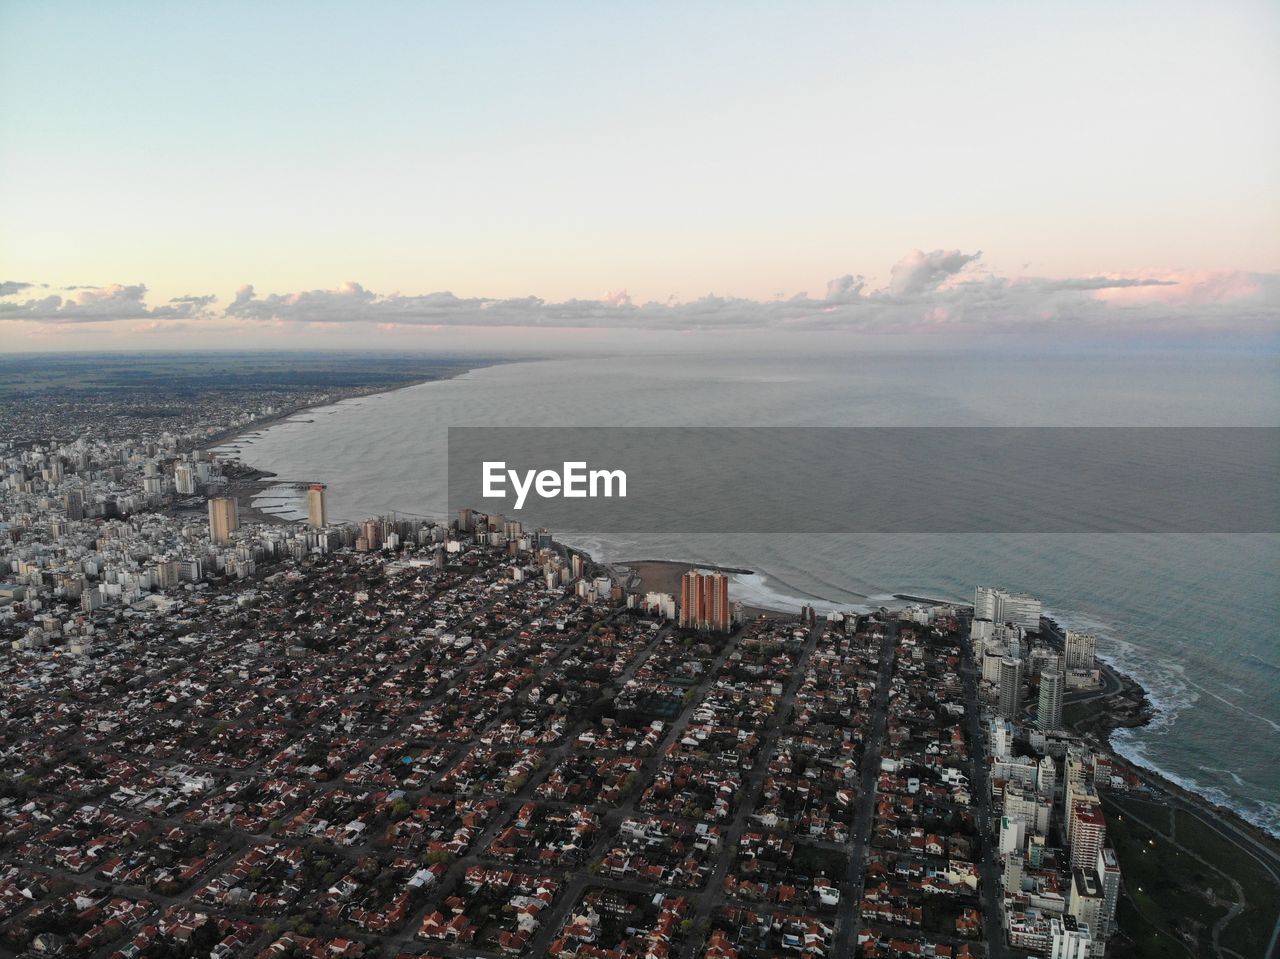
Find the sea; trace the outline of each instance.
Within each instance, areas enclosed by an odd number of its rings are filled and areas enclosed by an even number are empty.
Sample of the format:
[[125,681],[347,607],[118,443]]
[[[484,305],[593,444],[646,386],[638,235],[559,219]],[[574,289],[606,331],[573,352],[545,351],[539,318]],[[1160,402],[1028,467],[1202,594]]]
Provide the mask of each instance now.
[[[1280,356],[1196,351],[1027,354],[968,350],[857,354],[679,353],[521,361],[478,368],[464,375],[314,409],[233,442],[224,449],[288,482],[326,482],[330,518],[354,521],[381,514],[446,518],[446,429],[460,426],[1280,426]],[[732,582],[733,598],[770,608],[867,609],[904,594],[971,602],[976,584],[1002,586],[1041,597],[1047,613],[1064,625],[1097,633],[1100,656],[1144,685],[1158,713],[1144,729],[1118,731],[1112,740],[1121,755],[1232,809],[1273,834],[1280,835],[1280,542],[1278,534],[915,534],[909,535],[689,533],[602,536],[589,530],[555,530],[558,539],[586,549],[602,561],[670,559],[750,569]],[[306,515],[298,494],[283,485],[263,492],[258,508],[292,517]],[[801,489],[804,471],[825,469],[819,457],[795,464]]]

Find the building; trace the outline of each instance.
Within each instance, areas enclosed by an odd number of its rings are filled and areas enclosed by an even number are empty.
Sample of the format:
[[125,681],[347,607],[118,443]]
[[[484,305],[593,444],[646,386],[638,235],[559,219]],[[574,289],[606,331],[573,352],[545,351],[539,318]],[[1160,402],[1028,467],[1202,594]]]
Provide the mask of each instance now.
[[1121,879],[1120,867],[1114,849],[1105,848],[1100,851],[1097,862],[1096,871],[1102,885],[1103,905],[1099,918],[1099,928],[1094,932],[1099,940],[1105,940],[1116,930],[1115,922]]
[[1026,844],[1026,837],[1027,833],[1026,824],[1020,820],[1005,816],[1001,816],[998,840],[998,856],[1002,857],[1012,854],[1021,856]]
[[1094,764],[1094,756],[1087,748],[1073,743],[1069,748],[1064,764],[1063,819],[1069,844],[1074,821],[1073,816],[1073,807],[1079,802],[1099,803],[1093,784]]
[[1040,599],[1023,594],[1015,594],[999,588],[980,586],[975,588],[974,620],[987,620],[997,623],[1010,623],[1031,632],[1039,632],[1042,607]]
[[383,544],[383,529],[381,521],[377,519],[367,519],[361,523],[360,532],[357,541],[356,548],[361,551],[374,551],[380,549]]
[[190,463],[181,462],[175,465],[174,474],[175,491],[181,495],[193,495],[197,489],[197,474]]
[[1070,863],[1073,868],[1092,870],[1104,845],[1106,836],[1106,827],[1105,818],[1100,805],[1088,802],[1077,802],[1072,807]]
[[1057,775],[1056,766],[1052,757],[1044,755],[1037,765],[1037,790],[1040,795],[1052,801],[1056,791]]
[[999,688],[999,714],[1005,718],[1012,720],[1016,720],[1019,714],[1021,702],[1022,670],[1020,661],[1006,656],[1000,663]]
[[238,503],[233,497],[217,497],[208,500],[208,511],[210,538],[215,544],[224,545],[230,542],[231,534],[239,528]]
[[320,528],[327,525],[326,501],[325,496],[326,486],[322,484],[311,484],[308,489],[308,525],[313,528]]
[[1021,822],[1025,825],[1027,835],[1047,835],[1052,809],[1050,802],[1040,797],[1034,785],[1012,781],[1004,784],[1002,809],[1004,817]]
[[1067,669],[1088,672],[1092,672],[1096,667],[1096,637],[1091,634],[1068,630],[1065,637],[1065,661]]
[[1061,729],[1064,679],[1062,672],[1055,669],[1041,672],[1037,717],[1037,726],[1044,731]]
[[981,659],[982,681],[986,683],[999,684],[1000,664],[1005,657],[1003,647],[994,649],[987,649]]
[[1024,859],[1021,851],[1005,853],[1004,857],[1003,890],[1006,895],[1018,895],[1022,889],[1022,880],[1024,869]]
[[1055,917],[1050,920],[1050,944],[1049,959],[1089,959],[1092,955],[1092,942],[1088,926],[1082,927],[1074,917],[1067,915],[1060,919]]
[[998,590],[996,597],[996,621],[1010,623],[1031,632],[1039,632],[1042,607],[1040,599],[1023,594],[1013,594]]
[[672,620],[676,619],[676,602],[674,597],[668,593],[650,591],[645,594],[643,605],[645,611],[665,619]]
[[732,612],[728,588],[729,578],[725,573],[691,570],[683,575],[681,583],[680,627],[726,632],[731,628]]
[[994,621],[996,617],[996,593],[999,591],[991,587],[977,586],[975,592],[974,619],[979,620]]
[[84,499],[83,494],[80,490],[74,489],[68,491],[64,497],[64,512],[68,520],[80,520],[84,518]]
[[1072,872],[1072,879],[1068,910],[1071,916],[1075,918],[1080,927],[1087,927],[1095,937],[1101,939],[1099,923],[1105,909],[1105,901],[1102,885],[1092,868],[1087,869],[1075,868]]

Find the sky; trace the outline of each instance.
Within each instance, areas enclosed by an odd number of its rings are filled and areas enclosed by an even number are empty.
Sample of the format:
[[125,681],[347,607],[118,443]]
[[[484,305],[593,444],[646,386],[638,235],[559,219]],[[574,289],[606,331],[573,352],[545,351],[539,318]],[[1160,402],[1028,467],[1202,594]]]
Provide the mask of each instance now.
[[1273,336],[1280,324],[1280,11],[1275,2],[799,3],[159,3],[8,0],[0,6],[0,350],[173,348],[236,345],[518,345],[735,333],[924,339],[930,335]]

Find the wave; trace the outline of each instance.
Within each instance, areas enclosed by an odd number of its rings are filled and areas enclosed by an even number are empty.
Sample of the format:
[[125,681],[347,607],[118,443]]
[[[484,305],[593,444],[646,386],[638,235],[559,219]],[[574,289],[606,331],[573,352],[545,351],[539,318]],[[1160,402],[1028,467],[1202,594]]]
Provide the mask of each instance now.
[[1172,725],[1182,711],[1189,708],[1199,701],[1199,694],[1191,688],[1194,684],[1186,678],[1183,667],[1166,659],[1156,659],[1146,654],[1136,645],[1117,636],[1114,627],[1107,622],[1077,611],[1055,610],[1045,612],[1063,627],[1091,632],[1098,638],[1097,659],[1118,672],[1130,677],[1142,686],[1155,712],[1151,722],[1143,729],[1148,733],[1155,733]]
[[1280,665],[1269,661],[1251,652],[1242,653],[1242,658],[1255,663],[1273,671],[1280,672]]
[[1196,767],[1202,771],[1210,773],[1219,773],[1229,775],[1238,786],[1245,787],[1249,786],[1249,783],[1232,770],[1205,766],[1201,765]]
[[1277,732],[1280,732],[1280,724],[1266,717],[1253,712],[1199,684],[1192,680],[1188,679],[1189,684],[1227,706],[1267,725]]
[[1248,822],[1280,839],[1280,803],[1257,799],[1245,800],[1230,794],[1219,786],[1208,786],[1188,776],[1175,773],[1161,766],[1150,758],[1143,744],[1135,740],[1133,729],[1119,729],[1112,734],[1112,743],[1116,753],[1135,765],[1155,773],[1184,789],[1231,810]]

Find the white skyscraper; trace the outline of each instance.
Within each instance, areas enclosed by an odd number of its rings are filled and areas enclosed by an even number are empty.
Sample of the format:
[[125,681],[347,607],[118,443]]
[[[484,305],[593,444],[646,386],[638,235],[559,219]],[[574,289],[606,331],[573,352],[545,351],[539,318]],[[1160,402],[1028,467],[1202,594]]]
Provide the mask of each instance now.
[[196,475],[191,465],[187,463],[177,463],[174,471],[175,489],[179,495],[190,495],[196,493]]
[[1096,666],[1096,637],[1091,634],[1068,630],[1065,639],[1065,660],[1067,670],[1093,671]]
[[996,617],[996,593],[999,591],[992,587],[977,586],[975,590],[975,605],[974,618],[978,620],[994,621]]
[[1060,919],[1055,917],[1050,920],[1050,948],[1049,959],[1092,959],[1092,940],[1088,926],[1081,926],[1074,917],[1067,915]]
[[1096,871],[1101,882],[1103,895],[1103,905],[1099,918],[1099,927],[1095,932],[1097,938],[1104,941],[1115,931],[1115,920],[1121,881],[1121,873],[1115,851],[1111,848],[1103,848],[1098,855]]
[[1032,632],[1039,632],[1042,607],[1040,599],[1023,594],[1011,594],[1000,590],[997,594],[997,621],[1008,622]]
[[1047,731],[1061,728],[1064,678],[1062,673],[1056,670],[1046,670],[1041,674],[1037,717],[1037,724],[1040,729]]
[[1010,623],[1032,632],[1039,632],[1042,607],[1039,599],[1023,594],[1017,594],[995,587],[980,586],[975,588],[974,620],[988,620],[998,623]]

